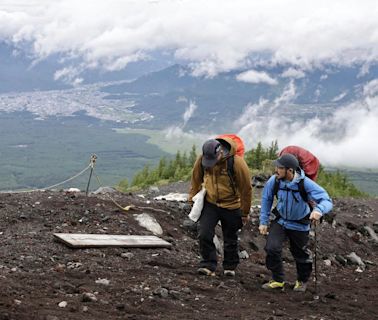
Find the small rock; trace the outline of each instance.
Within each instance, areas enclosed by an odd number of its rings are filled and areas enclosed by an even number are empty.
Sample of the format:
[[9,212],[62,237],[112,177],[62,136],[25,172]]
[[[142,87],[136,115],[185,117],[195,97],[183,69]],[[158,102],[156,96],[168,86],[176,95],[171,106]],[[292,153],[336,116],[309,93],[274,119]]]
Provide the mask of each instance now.
[[57,305],[61,308],[65,308],[68,304],[66,301],[62,301]]
[[135,220],[137,220],[140,226],[141,226],[152,232],[153,234],[158,235],[162,235],[163,233],[163,229],[154,217],[146,213],[144,213],[140,214],[134,215]]
[[182,292],[186,294],[191,294],[192,293],[190,288],[186,287],[182,289]]
[[83,293],[82,297],[82,301],[85,302],[90,302],[97,301],[97,297],[92,293],[86,292],[84,293]]
[[101,187],[97,189],[97,190],[92,193],[94,194],[103,194],[110,193],[114,193],[117,191],[114,188],[107,186],[103,187]]
[[149,192],[154,193],[159,193],[160,191],[160,189],[156,186],[150,186],[149,188]]
[[22,303],[21,300],[15,299],[14,298],[14,302],[16,305],[20,305]]
[[134,254],[130,252],[126,252],[128,253],[121,253],[121,255],[119,255],[123,258],[127,258],[125,259],[131,260],[134,256]]
[[324,262],[325,265],[329,267],[329,266],[333,265],[332,264],[331,260],[327,259],[325,259]]
[[170,290],[169,293],[174,299],[179,300],[180,296],[180,292],[175,290]]
[[359,266],[364,269],[365,267],[365,265],[361,258],[354,252],[351,252],[346,258],[351,264],[355,264]]
[[337,262],[339,262],[342,266],[346,266],[347,265],[347,261],[344,257],[340,255],[336,255],[335,258]]
[[249,257],[249,255],[246,250],[242,250],[244,251],[239,251],[238,254],[240,259],[248,259]]
[[109,285],[110,283],[111,282],[107,279],[102,279],[100,278],[96,280],[95,283],[98,284],[105,285]]
[[153,294],[158,295],[163,298],[167,298],[169,294],[169,291],[165,288],[160,288],[156,289],[153,293]]

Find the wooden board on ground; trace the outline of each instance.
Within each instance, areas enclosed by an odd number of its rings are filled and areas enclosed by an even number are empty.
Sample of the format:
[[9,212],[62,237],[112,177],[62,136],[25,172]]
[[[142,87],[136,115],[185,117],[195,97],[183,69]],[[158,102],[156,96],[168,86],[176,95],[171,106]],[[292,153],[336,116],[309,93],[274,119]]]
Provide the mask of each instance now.
[[75,248],[98,247],[124,247],[147,248],[170,248],[171,244],[168,242],[155,236],[126,235],[117,235],[95,234],[82,234],[60,233],[53,233],[54,237],[71,247]]

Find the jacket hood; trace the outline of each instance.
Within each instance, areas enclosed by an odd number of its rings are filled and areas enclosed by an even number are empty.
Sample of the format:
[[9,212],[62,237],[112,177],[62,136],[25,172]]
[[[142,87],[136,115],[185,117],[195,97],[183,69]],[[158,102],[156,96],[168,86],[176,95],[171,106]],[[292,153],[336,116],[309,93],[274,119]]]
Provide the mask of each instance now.
[[215,139],[217,140],[224,146],[228,149],[230,150],[230,156],[235,155],[237,146],[235,142],[232,138],[226,137],[221,137],[223,138],[219,138]]
[[303,170],[304,169],[299,168],[296,172],[294,178],[291,182],[292,183],[299,183],[299,181],[304,179],[305,178],[305,174]]

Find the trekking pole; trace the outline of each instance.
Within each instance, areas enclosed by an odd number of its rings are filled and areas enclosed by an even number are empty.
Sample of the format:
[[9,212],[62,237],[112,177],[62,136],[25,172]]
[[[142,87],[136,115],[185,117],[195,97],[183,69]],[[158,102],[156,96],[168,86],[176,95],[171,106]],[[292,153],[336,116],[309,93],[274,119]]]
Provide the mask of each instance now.
[[97,157],[95,154],[93,154],[90,159],[90,164],[89,164],[91,168],[91,169],[88,182],[87,185],[86,192],[86,196],[88,196],[88,193],[91,179],[93,172]]
[[314,299],[317,300],[319,299],[318,290],[318,277],[317,258],[317,244],[318,246],[317,237],[317,223],[316,219],[313,223],[314,227],[314,270],[315,288],[315,292]]

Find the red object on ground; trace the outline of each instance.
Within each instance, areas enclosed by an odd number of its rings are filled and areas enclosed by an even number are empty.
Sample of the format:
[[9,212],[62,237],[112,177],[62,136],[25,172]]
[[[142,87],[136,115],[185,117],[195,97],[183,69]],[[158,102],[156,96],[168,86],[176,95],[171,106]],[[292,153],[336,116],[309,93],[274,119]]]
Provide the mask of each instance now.
[[303,169],[306,175],[306,176],[315,181],[316,181],[320,164],[320,163],[316,156],[315,156],[309,151],[301,147],[297,146],[288,146],[286,147],[280,151],[279,156],[289,153],[292,154],[297,157],[298,160],[301,168]]

